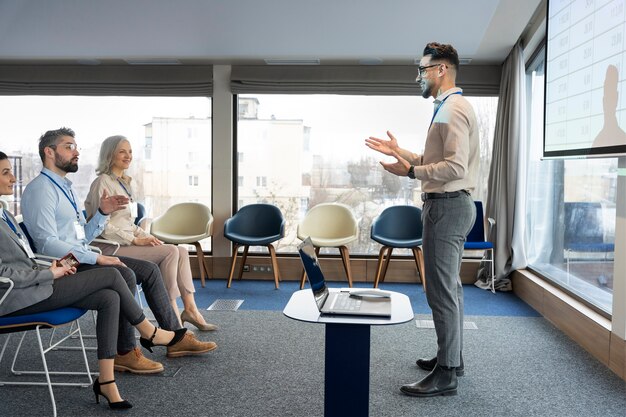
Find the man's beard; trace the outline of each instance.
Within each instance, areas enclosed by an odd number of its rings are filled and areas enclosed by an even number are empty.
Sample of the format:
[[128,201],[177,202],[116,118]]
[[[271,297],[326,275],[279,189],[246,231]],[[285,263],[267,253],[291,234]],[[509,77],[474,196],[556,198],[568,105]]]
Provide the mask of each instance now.
[[424,98],[428,98],[431,96],[431,92],[432,88],[429,83],[424,83],[422,89],[422,97]]
[[55,156],[55,166],[61,170],[67,173],[72,173],[77,171],[78,167],[77,163],[72,162],[72,160],[66,161],[61,160],[58,154],[56,155]]

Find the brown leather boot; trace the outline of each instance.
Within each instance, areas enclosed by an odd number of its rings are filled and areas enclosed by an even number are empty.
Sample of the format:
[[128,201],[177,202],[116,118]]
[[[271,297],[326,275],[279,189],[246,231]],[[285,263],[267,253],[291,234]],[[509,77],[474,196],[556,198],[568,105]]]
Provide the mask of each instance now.
[[139,348],[135,347],[133,350],[123,355],[116,355],[114,359],[114,371],[125,372],[125,371],[137,374],[151,374],[163,372],[164,368],[162,364],[158,362],[150,360],[144,356]]
[[170,358],[201,354],[217,349],[217,344],[211,341],[207,342],[199,341],[191,332],[187,332],[180,341],[172,346],[167,346],[167,357],[172,357]]

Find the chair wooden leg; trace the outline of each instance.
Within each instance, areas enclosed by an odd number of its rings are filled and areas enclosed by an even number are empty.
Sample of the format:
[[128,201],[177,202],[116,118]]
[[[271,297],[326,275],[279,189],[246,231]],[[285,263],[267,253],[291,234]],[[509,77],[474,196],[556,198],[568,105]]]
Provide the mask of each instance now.
[[199,242],[193,242],[195,247],[199,266],[201,282],[201,286],[205,288],[205,278],[209,279],[208,267],[205,262],[204,254],[201,246]]
[[227,288],[230,288],[231,286],[233,276],[236,263],[238,249],[240,245],[236,244],[234,246],[232,258],[231,265],[228,282],[227,283]]
[[388,247],[386,258],[381,278],[381,282],[384,282],[389,264],[390,262],[393,250],[393,248],[392,247]]
[[425,292],[426,290],[426,279],[424,265],[424,261],[423,252],[421,247],[414,247],[416,248],[412,248],[412,249],[418,270],[418,273]]
[[384,256],[385,253],[387,248],[388,247],[384,246],[380,248],[377,266],[377,269],[373,288],[378,288],[379,281],[382,269]]
[[275,249],[272,244],[267,245],[270,254],[273,271],[274,278],[275,284],[275,288],[278,289],[279,287],[280,276],[278,266]]
[[304,289],[304,286],[306,278],[306,272],[303,268],[300,281],[300,289]]
[[243,272],[247,258],[249,247],[248,245],[244,245],[244,251],[243,249],[242,259],[239,270],[238,276],[238,280],[241,280]]
[[[304,286],[306,278],[306,272],[303,267],[300,283],[300,289],[304,289]],[[315,250],[316,256],[319,256],[319,253],[321,248],[317,247],[315,247]]]
[[346,246],[343,246],[339,247],[341,254],[344,267],[348,280],[349,285],[350,289],[353,286],[352,281],[351,273],[350,269],[349,252],[348,248]]

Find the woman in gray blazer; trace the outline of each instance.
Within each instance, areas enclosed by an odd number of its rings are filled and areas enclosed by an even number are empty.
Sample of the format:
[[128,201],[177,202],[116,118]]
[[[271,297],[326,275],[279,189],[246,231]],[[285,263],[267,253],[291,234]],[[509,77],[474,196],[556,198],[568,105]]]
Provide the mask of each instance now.
[[[12,316],[38,313],[64,307],[75,307],[98,311],[95,333],[97,333],[99,376],[94,383],[93,390],[98,404],[100,395],[106,398],[111,409],[131,408],[131,404],[120,396],[114,378],[114,358],[116,350],[119,317],[120,313],[137,328],[142,337],[139,342],[149,350],[156,345],[166,346],[175,344],[183,337],[186,329],[180,329],[174,332],[156,328],[145,317],[120,273],[115,268],[102,268],[76,273],[76,268],[66,262],[54,261],[49,268],[40,267],[36,262],[23,231],[11,213],[0,208],[0,276],[10,278],[15,285],[0,307],[0,316]],[[0,152],[0,195],[12,195],[15,179],[10,162],[5,153]],[[7,290],[7,286],[0,285],[0,300]]]

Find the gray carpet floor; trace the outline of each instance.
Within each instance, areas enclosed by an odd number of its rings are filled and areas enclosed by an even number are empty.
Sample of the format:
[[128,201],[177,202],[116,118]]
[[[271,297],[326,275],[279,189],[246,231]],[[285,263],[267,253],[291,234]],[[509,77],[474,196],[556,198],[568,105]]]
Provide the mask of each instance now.
[[[400,325],[372,328],[370,395],[370,416],[624,416],[626,412],[626,385],[623,381],[542,318],[532,317],[505,317],[469,316],[465,319],[476,324],[477,330],[465,330],[465,357],[466,375],[460,379],[458,396],[421,399],[403,396],[399,391],[400,385],[418,380],[426,374],[415,366],[416,357],[433,355],[435,351],[435,334],[433,329],[417,328],[414,321]],[[135,405],[130,411],[115,413],[102,404],[96,405],[90,388],[55,387],[59,416],[180,416],[323,416],[324,326],[293,321],[279,312],[263,311],[203,312],[209,320],[222,326],[216,333],[196,333],[201,339],[217,341],[218,350],[200,357],[166,359],[163,348],[148,356],[165,363],[166,371],[159,376],[139,376],[128,374],[117,374],[118,385],[123,396]],[[52,415],[46,387],[4,387],[0,388],[0,416],[41,416]],[[51,352],[51,368],[78,369],[81,356],[76,352]],[[39,360],[28,348],[19,364],[26,369],[38,366]],[[93,332],[91,320],[82,319],[84,332]],[[8,378],[8,366],[5,362],[0,368],[1,378]],[[95,370],[95,352],[90,352],[89,357]],[[417,315],[421,319],[429,319],[427,315]],[[28,337],[29,343],[34,343],[33,335]]]

